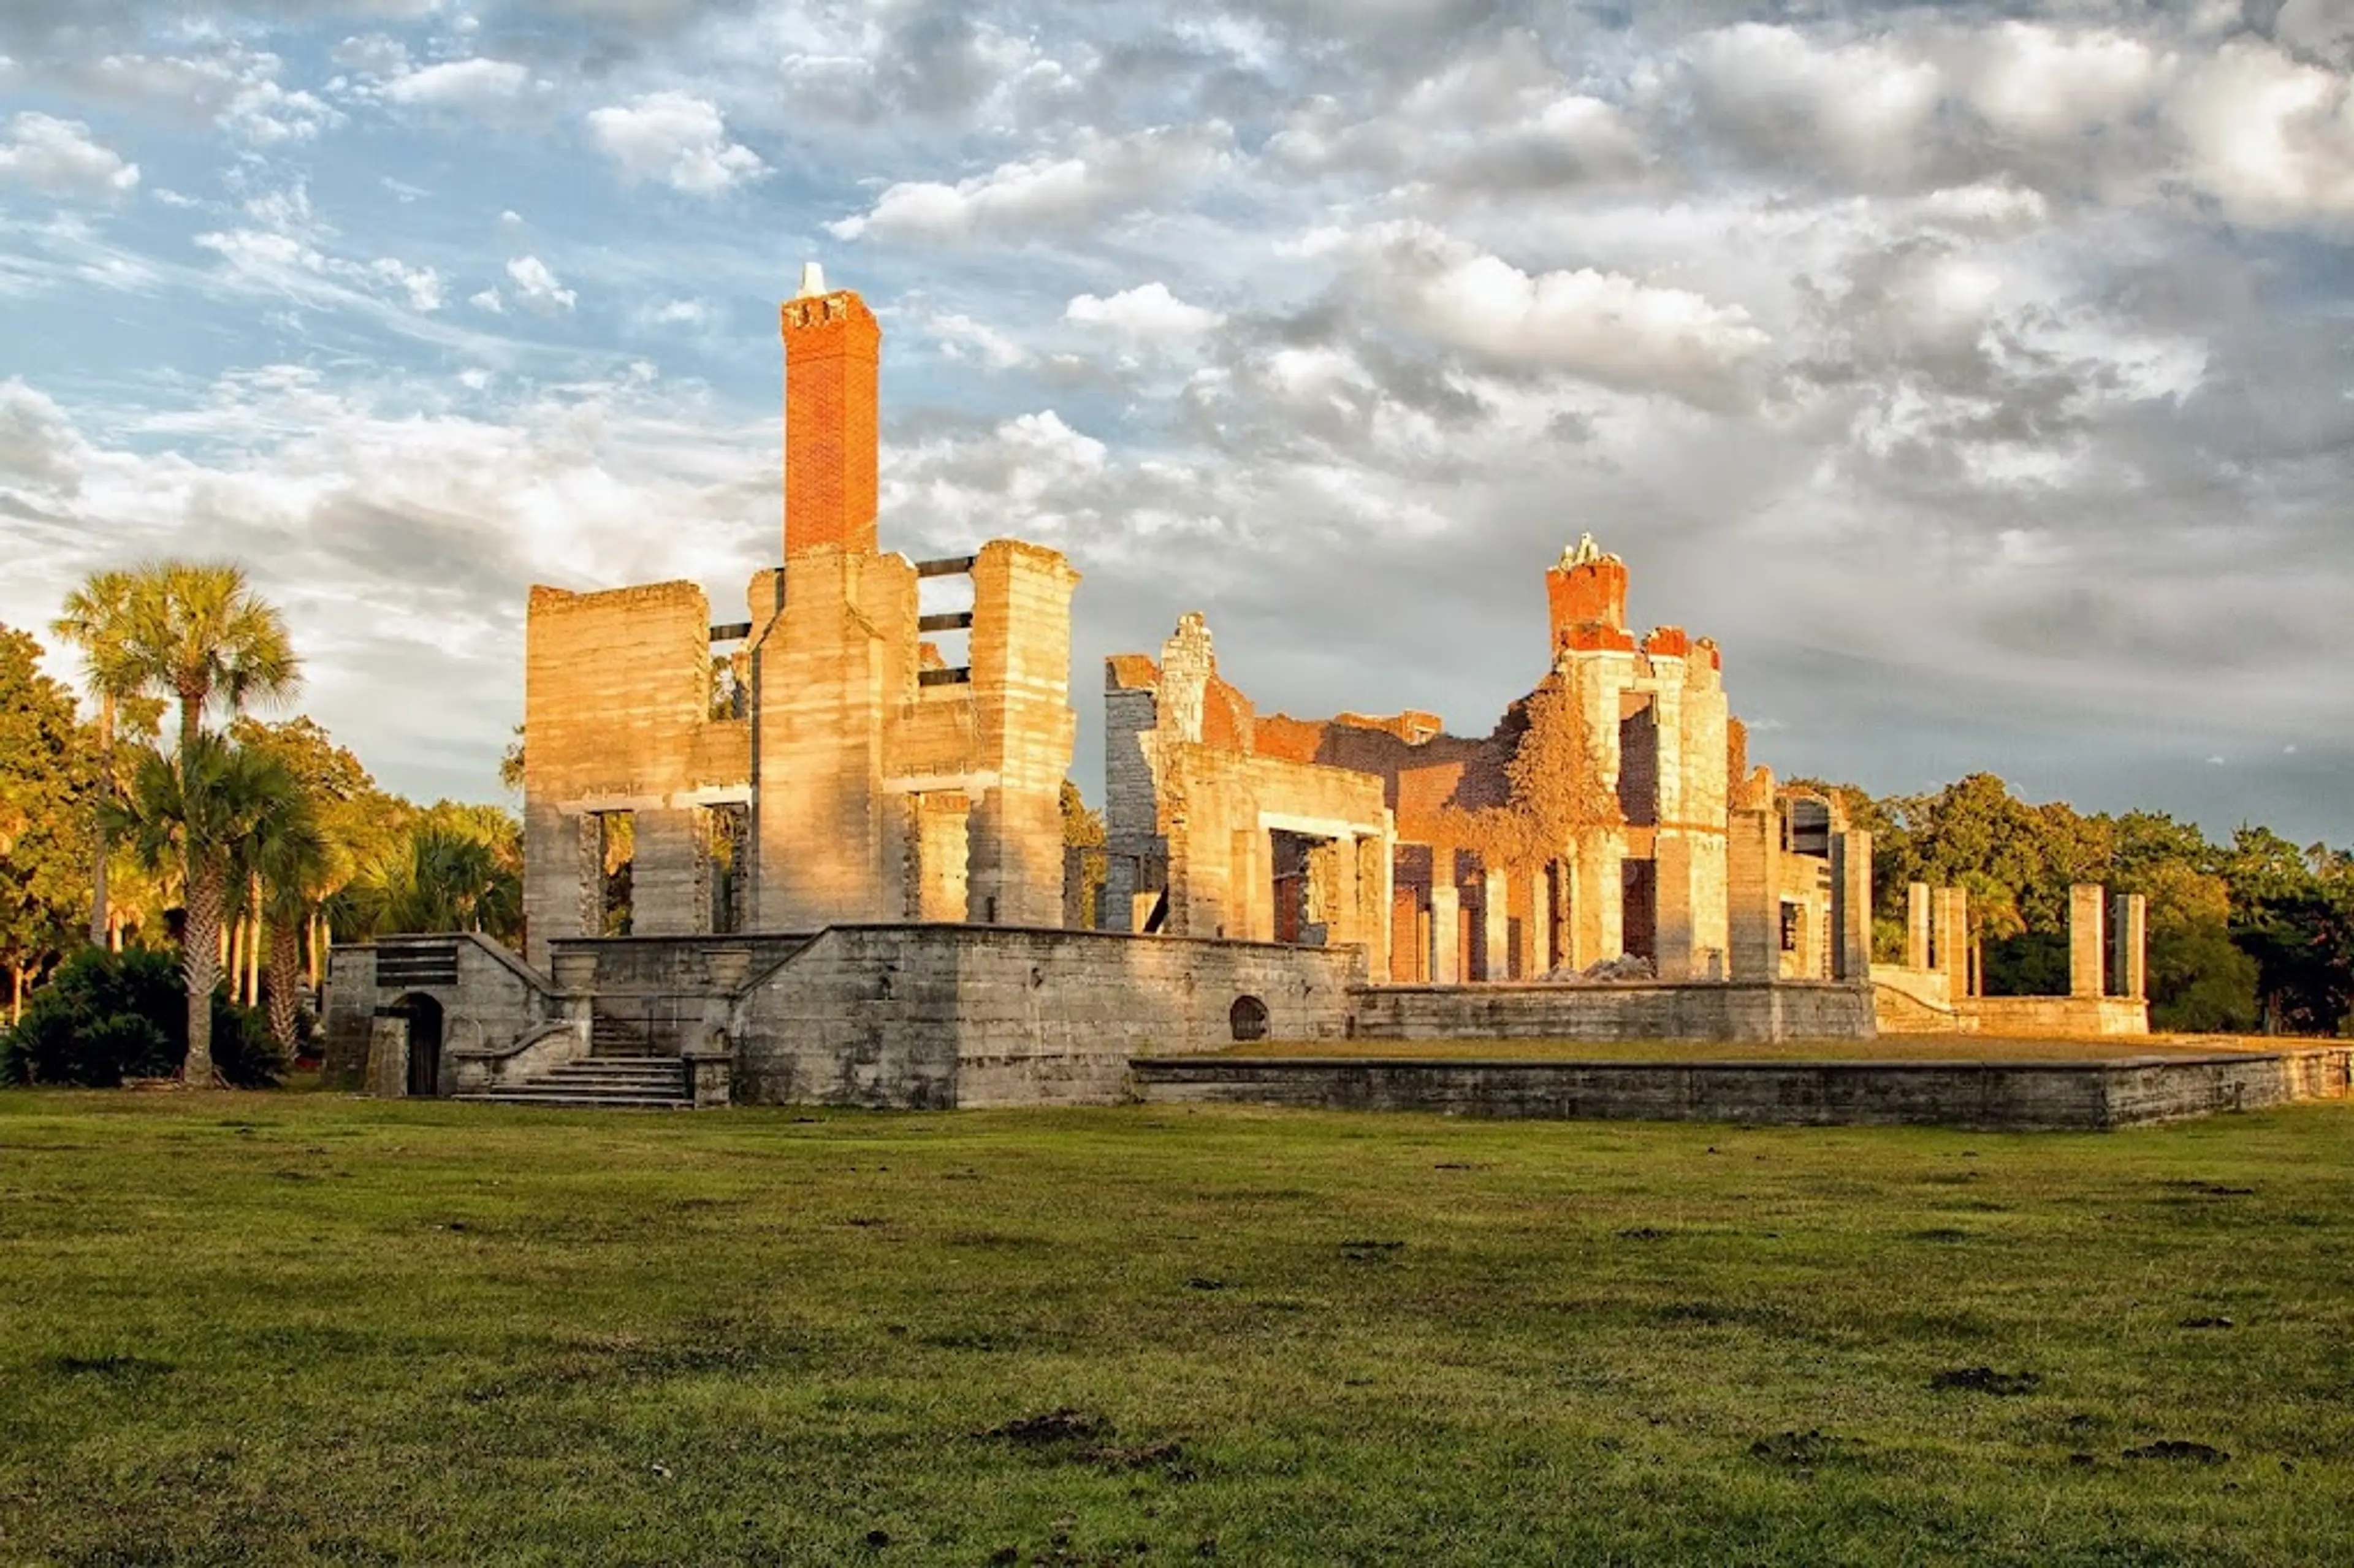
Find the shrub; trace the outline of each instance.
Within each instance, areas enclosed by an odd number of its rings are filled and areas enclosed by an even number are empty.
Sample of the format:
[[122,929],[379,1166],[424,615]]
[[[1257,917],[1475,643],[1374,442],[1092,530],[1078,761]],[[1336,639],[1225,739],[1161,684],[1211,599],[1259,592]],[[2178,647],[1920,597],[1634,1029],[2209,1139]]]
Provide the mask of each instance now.
[[[138,947],[118,953],[88,947],[74,952],[28,1002],[16,1027],[0,1033],[0,1081],[113,1088],[128,1078],[170,1075],[180,1069],[186,1054],[186,995],[175,955]],[[213,1048],[217,1068],[227,1081],[242,1087],[275,1086],[286,1066],[259,1013],[234,1005],[217,990],[213,996]]]

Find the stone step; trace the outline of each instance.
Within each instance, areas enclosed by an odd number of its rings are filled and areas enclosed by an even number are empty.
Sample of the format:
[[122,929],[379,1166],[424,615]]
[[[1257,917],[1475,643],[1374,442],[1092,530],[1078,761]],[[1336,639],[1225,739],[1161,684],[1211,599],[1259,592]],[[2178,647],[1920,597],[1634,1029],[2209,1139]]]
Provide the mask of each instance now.
[[518,1088],[467,1093],[453,1097],[472,1103],[532,1106],[554,1108],[593,1109],[651,1109],[668,1110],[693,1109],[692,1101],[684,1097],[638,1096],[588,1096],[567,1090]]
[[673,1075],[661,1079],[609,1079],[542,1076],[493,1086],[497,1091],[560,1092],[590,1095],[618,1094],[631,1096],[649,1095],[684,1097],[686,1091],[684,1077]]
[[671,1074],[668,1078],[526,1078],[521,1083],[505,1083],[498,1087],[518,1087],[522,1090],[549,1090],[565,1095],[685,1095],[688,1087],[678,1074]]

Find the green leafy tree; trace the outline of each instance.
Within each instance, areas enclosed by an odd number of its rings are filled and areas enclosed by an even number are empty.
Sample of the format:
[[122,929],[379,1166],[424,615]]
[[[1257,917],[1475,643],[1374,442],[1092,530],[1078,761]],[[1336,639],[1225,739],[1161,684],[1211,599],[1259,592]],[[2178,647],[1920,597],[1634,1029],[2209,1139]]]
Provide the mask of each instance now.
[[1108,875],[1108,862],[1103,847],[1107,842],[1107,832],[1101,813],[1088,807],[1079,787],[1067,778],[1061,783],[1059,800],[1063,843],[1066,849],[1078,849],[1078,917],[1081,927],[1092,929],[1097,923],[1097,903]]
[[2328,1033],[2342,1027],[2354,1005],[2354,875],[2344,856],[2318,844],[2304,850],[2267,828],[2242,826],[2221,862],[2230,886],[2232,938],[2257,963],[2265,1028],[2300,1033]]
[[9,1016],[20,1015],[27,984],[58,956],[80,925],[92,853],[92,808],[99,786],[90,738],[80,728],[70,691],[38,671],[39,644],[24,632],[0,626],[0,958],[9,971]]

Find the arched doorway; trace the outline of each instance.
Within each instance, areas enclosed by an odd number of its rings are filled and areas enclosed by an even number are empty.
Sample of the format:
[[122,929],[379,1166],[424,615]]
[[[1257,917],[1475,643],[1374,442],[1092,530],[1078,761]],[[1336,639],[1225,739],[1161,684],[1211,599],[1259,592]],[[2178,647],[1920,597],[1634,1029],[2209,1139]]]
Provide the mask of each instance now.
[[1238,1043],[1255,1042],[1266,1038],[1269,1030],[1269,1012],[1264,1001],[1255,996],[1244,995],[1236,999],[1230,1008],[1230,1031],[1233,1040]]
[[428,994],[415,991],[401,998],[394,1009],[406,1019],[407,1054],[406,1092],[409,1097],[429,1097],[438,1096],[443,1032],[443,1011],[438,1000]]

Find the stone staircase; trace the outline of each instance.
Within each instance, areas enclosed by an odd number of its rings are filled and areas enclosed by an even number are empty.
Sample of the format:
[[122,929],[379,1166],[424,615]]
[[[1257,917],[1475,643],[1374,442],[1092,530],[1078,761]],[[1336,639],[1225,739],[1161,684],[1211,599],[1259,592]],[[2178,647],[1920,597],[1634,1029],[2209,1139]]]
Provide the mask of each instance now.
[[602,1004],[593,1004],[589,1053],[593,1058],[651,1058],[658,1054],[644,1028],[637,1022]]
[[588,1056],[562,1064],[546,1073],[521,1082],[460,1094],[457,1097],[470,1102],[578,1108],[692,1109],[694,1102],[684,1064],[676,1058],[645,1054],[641,1053],[608,1055],[597,1045]]

